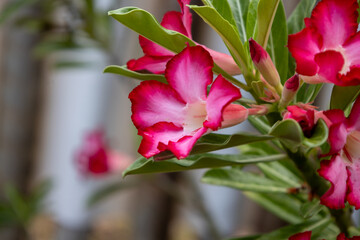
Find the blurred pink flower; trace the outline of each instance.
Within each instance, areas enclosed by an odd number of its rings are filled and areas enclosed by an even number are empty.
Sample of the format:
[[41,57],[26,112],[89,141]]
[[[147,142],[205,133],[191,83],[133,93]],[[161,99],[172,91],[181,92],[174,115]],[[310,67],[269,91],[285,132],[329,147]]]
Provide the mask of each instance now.
[[[308,232],[304,232],[296,234],[290,237],[289,240],[311,240],[311,236],[312,232],[310,231],[306,231]],[[340,233],[337,237],[337,239],[335,240],[360,240],[360,236],[356,236],[351,238],[347,238],[344,233]]]

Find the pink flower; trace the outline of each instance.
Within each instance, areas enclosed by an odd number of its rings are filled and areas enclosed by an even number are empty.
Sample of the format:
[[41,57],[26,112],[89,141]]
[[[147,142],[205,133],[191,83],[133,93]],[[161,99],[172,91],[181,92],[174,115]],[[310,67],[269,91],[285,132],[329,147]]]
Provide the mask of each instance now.
[[317,121],[315,117],[315,110],[310,108],[310,109],[301,108],[301,107],[294,105],[287,107],[288,112],[285,113],[284,118],[285,119],[293,119],[298,122],[303,131],[305,137],[312,137],[314,127]]
[[297,64],[296,71],[301,74],[304,81],[310,83],[318,83],[327,82],[342,86],[356,85],[360,84],[360,33],[357,31],[358,5],[356,0],[321,0],[314,9],[310,18],[305,19],[305,23],[306,27],[298,33],[289,36],[288,47]]
[[[153,42],[141,36],[139,36],[140,45],[145,55],[137,60],[133,59],[127,62],[127,68],[134,71],[148,71],[157,74],[163,74],[165,70],[166,64],[175,54],[169,50],[160,46]],[[181,8],[181,12],[171,11],[166,13],[163,18],[161,24],[164,28],[176,31],[192,39],[191,31],[192,17],[188,7],[186,5],[190,3],[191,0],[177,0]],[[233,75],[240,74],[240,70],[236,64],[232,57],[226,54],[214,51],[205,47],[209,52],[217,64],[228,73]]]
[[319,174],[331,183],[331,187],[321,198],[321,203],[331,208],[339,209],[345,207],[344,203],[346,200],[358,210],[360,207],[360,97],[358,97],[353,106],[350,114],[348,118],[345,117],[343,111],[339,110],[330,110],[323,113],[330,120],[329,135],[328,140],[331,148],[328,155],[332,155],[331,159],[322,161],[320,169],[318,170]]
[[[311,236],[312,232],[310,231],[306,231],[308,232],[299,233],[294,235],[289,238],[289,240],[311,240]],[[351,238],[347,238],[344,233],[340,233],[337,237],[337,240],[360,240],[360,237],[358,236],[353,237]]]
[[[234,86],[220,75],[213,82],[213,72],[212,74],[213,61],[209,53],[202,46],[188,47],[170,60],[167,65],[165,72],[165,76],[169,84],[161,83],[157,81],[144,81],[128,95],[132,103],[132,121],[138,130],[138,134],[143,137],[142,141],[139,148],[139,153],[145,157],[148,158],[166,150],[172,151],[178,159],[188,156],[194,144],[202,135],[211,130],[216,130],[220,127],[238,123],[246,119],[248,112],[245,108],[239,105],[228,105],[233,101],[241,97],[240,90]],[[207,86],[213,83],[208,95],[207,93]]]
[[78,168],[84,175],[93,175],[98,176],[116,172],[124,170],[127,166],[131,164],[131,158],[125,155],[112,150],[108,149],[107,144],[105,143],[103,130],[95,129],[87,134],[79,150],[76,154],[75,160]]

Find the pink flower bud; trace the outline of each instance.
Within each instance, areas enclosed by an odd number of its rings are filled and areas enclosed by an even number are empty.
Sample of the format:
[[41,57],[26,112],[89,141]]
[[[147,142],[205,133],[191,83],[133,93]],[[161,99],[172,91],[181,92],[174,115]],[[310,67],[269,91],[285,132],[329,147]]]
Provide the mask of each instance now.
[[278,73],[269,55],[255,40],[251,39],[250,38],[249,42],[251,57],[253,61],[255,66],[260,72],[264,78],[270,85],[274,87],[279,94],[282,92],[282,87],[279,74]]
[[298,73],[296,74],[290,78],[286,81],[282,92],[282,96],[280,102],[280,107],[284,107],[290,103],[296,94],[296,93],[299,88],[299,82],[300,82]]

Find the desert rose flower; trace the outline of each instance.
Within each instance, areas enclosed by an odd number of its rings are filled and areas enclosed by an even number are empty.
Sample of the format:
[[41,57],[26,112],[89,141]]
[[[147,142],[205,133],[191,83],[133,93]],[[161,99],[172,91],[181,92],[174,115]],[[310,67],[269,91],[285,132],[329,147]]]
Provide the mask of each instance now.
[[[168,150],[172,151],[178,159],[188,156],[195,142],[204,134],[212,130],[216,130],[221,127],[236,124],[246,119],[248,113],[247,109],[239,105],[228,105],[235,100],[241,97],[240,90],[225,79],[220,74],[213,83],[213,72],[212,74],[213,61],[209,53],[202,46],[188,47],[170,60],[167,65],[165,72],[165,76],[169,84],[165,84],[157,81],[144,81],[128,95],[132,103],[132,121],[138,130],[138,134],[143,137],[142,141],[139,148],[139,153],[147,158],[151,157],[163,151]],[[209,93],[207,95],[207,87],[212,83]]]
[[360,33],[357,32],[358,4],[356,0],[321,0],[314,9],[310,18],[305,19],[305,23],[306,27],[298,33],[289,35],[288,43],[288,47],[297,64],[296,71],[302,75],[301,79],[308,83],[333,83],[340,86],[360,85]]
[[315,116],[315,110],[310,108],[308,109],[302,108],[296,105],[292,105],[287,107],[287,111],[284,116],[284,119],[293,119],[298,122],[303,131],[305,137],[311,137],[317,120]]
[[[133,59],[127,62],[127,68],[134,71],[147,71],[158,74],[163,74],[165,70],[166,64],[175,54],[169,50],[141,36],[139,36],[140,45],[144,53],[144,56],[138,59]],[[181,12],[171,11],[166,13],[162,19],[161,26],[167,29],[179,32],[191,39],[192,39],[191,31],[192,19],[192,15],[186,5],[190,3],[190,0],[177,0],[181,8]],[[233,75],[240,74],[240,70],[239,68],[231,56],[226,54],[214,51],[205,47],[208,50],[215,62],[217,64],[228,73]]]
[[358,97],[353,106],[350,114],[348,118],[345,117],[343,111],[339,110],[333,110],[325,111],[324,115],[328,118],[331,123],[329,129],[329,136],[328,141],[331,148],[328,155],[332,155],[331,159],[322,161],[321,166],[318,172],[323,177],[331,183],[331,187],[321,198],[321,203],[331,208],[339,209],[345,207],[345,201],[347,201],[357,209],[360,209],[360,97]]
[[100,176],[121,171],[131,164],[131,158],[125,155],[115,151],[109,149],[105,141],[104,137],[104,133],[101,129],[96,129],[86,134],[82,145],[78,151],[75,156],[76,165],[81,173],[88,176],[91,175],[96,176]]
[[[306,231],[308,232],[299,233],[294,235],[289,238],[289,240],[311,240],[311,236],[312,232],[310,231]],[[358,236],[353,237],[351,238],[347,238],[344,233],[340,233],[337,237],[337,239],[335,240],[360,240],[360,237]]]

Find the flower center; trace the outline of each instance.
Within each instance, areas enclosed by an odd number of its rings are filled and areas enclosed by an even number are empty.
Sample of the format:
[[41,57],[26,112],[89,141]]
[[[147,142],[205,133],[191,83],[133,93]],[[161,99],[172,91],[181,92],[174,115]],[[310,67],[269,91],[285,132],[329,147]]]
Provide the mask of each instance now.
[[338,72],[342,75],[344,75],[350,71],[350,67],[351,63],[346,56],[346,54],[345,50],[342,46],[338,46],[338,47],[334,49],[335,51],[339,52],[342,56],[344,60],[344,63],[342,68],[340,72]]
[[206,102],[204,101],[197,101],[199,102],[192,103],[188,103],[185,107],[185,120],[183,124],[185,134],[186,133],[190,133],[202,127],[203,123],[206,119],[207,115],[206,106]]

